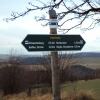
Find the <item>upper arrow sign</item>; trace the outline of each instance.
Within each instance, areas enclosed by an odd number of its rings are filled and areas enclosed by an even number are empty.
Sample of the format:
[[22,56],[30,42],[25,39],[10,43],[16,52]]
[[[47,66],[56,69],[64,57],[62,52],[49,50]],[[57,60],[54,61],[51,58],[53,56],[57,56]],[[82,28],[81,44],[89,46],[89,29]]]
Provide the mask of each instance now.
[[84,39],[79,35],[27,35],[23,41],[22,42],[23,46],[29,51],[66,51],[77,50],[81,50],[85,43]]

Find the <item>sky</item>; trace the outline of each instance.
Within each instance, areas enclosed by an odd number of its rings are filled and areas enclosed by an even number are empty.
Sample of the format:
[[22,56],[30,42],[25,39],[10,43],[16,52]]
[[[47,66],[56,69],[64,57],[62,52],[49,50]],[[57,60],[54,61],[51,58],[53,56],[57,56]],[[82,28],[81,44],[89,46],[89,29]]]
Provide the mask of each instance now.
[[[34,18],[36,16],[44,14],[44,12],[38,11],[31,12],[31,13],[14,21],[11,21],[7,22],[2,19],[4,19],[10,17],[12,11],[22,12],[29,6],[28,3],[30,1],[26,0],[0,0],[0,54],[9,54],[12,49],[13,49],[16,54],[39,54],[42,52],[29,52],[25,49],[21,43],[28,33],[29,34],[49,34],[49,26],[42,27],[41,22],[37,22]],[[69,33],[70,34],[80,34],[86,42],[85,46],[83,48],[80,52],[100,52],[100,31],[99,24],[98,26],[91,30],[84,32],[84,33],[79,30],[74,30]],[[46,10],[45,12],[47,12]],[[58,33],[59,35],[59,32]]]

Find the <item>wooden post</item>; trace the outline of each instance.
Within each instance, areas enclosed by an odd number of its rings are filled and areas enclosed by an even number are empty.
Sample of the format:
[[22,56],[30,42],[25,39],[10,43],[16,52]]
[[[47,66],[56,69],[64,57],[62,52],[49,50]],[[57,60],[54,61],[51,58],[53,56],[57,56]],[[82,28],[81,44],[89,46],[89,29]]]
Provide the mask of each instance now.
[[[52,78],[52,90],[53,96],[53,100],[61,100],[61,98],[60,94],[61,96],[60,91],[60,68],[58,62],[58,52],[56,51],[52,52],[51,53],[51,64]],[[49,18],[52,19],[57,19],[57,16],[55,10],[51,9],[50,11],[49,9]],[[57,29],[55,28],[50,28],[50,34],[57,34]]]

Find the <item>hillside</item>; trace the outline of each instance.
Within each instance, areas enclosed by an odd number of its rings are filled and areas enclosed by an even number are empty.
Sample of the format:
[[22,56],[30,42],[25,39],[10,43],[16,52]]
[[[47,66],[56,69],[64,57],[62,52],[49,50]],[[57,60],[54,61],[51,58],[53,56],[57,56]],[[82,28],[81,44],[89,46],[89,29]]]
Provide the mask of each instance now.
[[[93,61],[94,60],[96,60],[94,58],[100,59],[100,53],[92,53],[88,52],[84,52],[82,53],[71,54],[72,58],[76,59],[80,59],[80,57],[83,61],[85,60],[85,62],[87,62],[87,60],[84,59],[87,58],[91,58],[90,62],[91,60]],[[39,64],[40,63],[41,65],[41,61],[42,63],[45,59],[49,59],[45,57],[26,57],[22,59],[22,62],[28,64]],[[60,55],[62,56],[62,58],[66,58],[66,54]],[[70,56],[70,54],[67,55]]]
[[[83,64],[81,65],[88,66],[88,64],[90,68],[92,65],[92,68],[96,67],[94,68],[100,68],[99,65],[100,67],[100,53],[92,52],[82,52],[82,53],[68,54],[67,55],[65,54],[60,55],[62,56],[62,59],[66,59],[67,56],[67,59],[69,55],[69,57],[72,56],[72,58],[76,60],[78,64]],[[21,64],[29,64],[27,65],[35,64],[39,64],[39,65],[44,62],[44,61],[48,59],[48,57],[46,56],[40,56],[42,57],[38,56],[34,56],[30,55],[32,56],[26,55],[22,55],[24,56],[16,56],[16,58],[19,62],[20,61]],[[9,57],[9,55],[0,55],[0,62],[3,62],[8,61]]]
[[65,74],[66,78],[68,76],[70,76],[69,79],[80,80],[82,80],[83,78],[83,80],[95,78],[96,72],[95,70],[82,65],[73,65],[71,66],[70,67],[70,68],[65,70]]

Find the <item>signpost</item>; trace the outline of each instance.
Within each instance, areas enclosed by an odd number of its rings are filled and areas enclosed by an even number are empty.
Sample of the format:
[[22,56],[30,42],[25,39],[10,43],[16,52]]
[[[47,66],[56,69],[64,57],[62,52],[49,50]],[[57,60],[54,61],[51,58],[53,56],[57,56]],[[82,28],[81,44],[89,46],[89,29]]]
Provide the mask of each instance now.
[[50,20],[49,21],[50,31],[50,35],[30,35],[30,34],[26,36],[24,40],[23,39],[22,44],[27,50],[32,52],[33,51],[51,51],[51,63],[52,79],[52,88],[53,96],[53,100],[61,100],[60,85],[60,70],[58,62],[58,52],[56,51],[72,51],[81,50],[85,44],[85,42],[83,38],[79,35],[57,35],[57,29],[56,29],[58,26],[57,16],[55,10],[51,9],[50,11],[49,9],[49,16]]
[[[56,51],[51,51],[51,65],[52,79],[52,93],[53,97],[52,95],[52,100],[61,100],[61,95],[60,82],[60,68],[58,58],[58,52]],[[56,11],[55,10],[54,11],[52,7],[49,11],[49,18],[50,20],[54,20],[57,19]],[[53,28],[55,27],[50,27],[50,34],[53,35],[57,35],[57,27]],[[53,25],[55,26],[55,24],[53,24],[57,22],[53,22],[54,23],[50,25],[54,26]]]
[[81,50],[83,47],[85,43],[84,39],[79,35],[27,35],[23,41],[22,43],[25,48],[29,51],[69,51],[73,50],[71,51],[75,50],[73,51],[77,50]]

